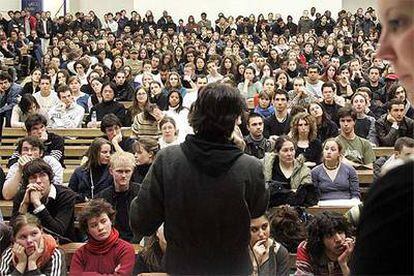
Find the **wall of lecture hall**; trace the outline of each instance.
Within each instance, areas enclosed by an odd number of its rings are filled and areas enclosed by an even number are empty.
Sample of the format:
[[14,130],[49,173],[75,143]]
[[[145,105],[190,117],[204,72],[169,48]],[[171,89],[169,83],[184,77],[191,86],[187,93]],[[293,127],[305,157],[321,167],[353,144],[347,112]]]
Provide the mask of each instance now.
[[[163,10],[167,10],[174,18],[176,22],[181,18],[186,22],[190,14],[195,16],[197,22],[200,18],[200,13],[204,11],[208,14],[208,19],[216,19],[218,12],[223,12],[226,16],[231,15],[236,16],[240,14],[244,15],[248,15],[252,13],[256,15],[263,13],[266,17],[269,12],[280,13],[285,19],[288,14],[293,16],[297,19],[302,14],[303,10],[315,6],[318,12],[323,12],[328,9],[332,11],[334,17],[339,10],[343,9],[355,12],[358,7],[368,8],[369,6],[376,7],[376,0],[367,0],[363,1],[357,0],[257,0],[253,1],[249,0],[203,0],[205,1],[185,0],[174,1],[168,0],[114,0],[66,0],[67,11],[73,13],[77,11],[87,12],[92,9],[100,18],[108,11],[114,12],[125,8],[128,14],[134,9],[142,15],[148,10],[152,10],[156,21],[161,15]],[[63,15],[63,10],[62,5],[65,0],[43,0],[43,6],[45,10],[51,11],[52,15]],[[0,12],[7,18],[6,12],[9,10],[17,10],[21,9],[21,0],[0,0]]]

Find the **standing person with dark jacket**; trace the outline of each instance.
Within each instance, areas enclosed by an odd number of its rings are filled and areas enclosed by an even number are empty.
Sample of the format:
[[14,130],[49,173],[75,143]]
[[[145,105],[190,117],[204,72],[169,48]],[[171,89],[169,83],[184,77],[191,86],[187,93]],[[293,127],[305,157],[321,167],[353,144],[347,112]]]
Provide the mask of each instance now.
[[130,223],[135,235],[139,237],[153,234],[163,221],[168,245],[165,256],[166,272],[174,274],[250,274],[252,268],[248,249],[250,237],[249,229],[250,219],[259,217],[265,212],[268,201],[268,195],[265,189],[261,163],[256,158],[246,155],[232,143],[231,138],[237,121],[242,113],[243,101],[235,89],[223,84],[210,84],[203,88],[194,104],[190,118],[190,122],[196,134],[187,136],[186,141],[180,145],[168,147],[160,151],[144,181],[138,195],[131,204]]

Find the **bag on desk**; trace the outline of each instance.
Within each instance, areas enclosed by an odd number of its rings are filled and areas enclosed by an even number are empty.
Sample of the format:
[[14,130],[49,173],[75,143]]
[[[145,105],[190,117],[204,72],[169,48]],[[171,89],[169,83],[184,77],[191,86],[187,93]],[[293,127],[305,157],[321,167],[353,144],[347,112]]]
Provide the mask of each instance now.
[[271,180],[273,181],[270,181],[266,182],[266,186],[269,192],[269,208],[282,205],[287,204],[291,205],[295,200],[295,193],[290,189],[285,188],[287,184],[287,183]]
[[293,206],[299,206],[306,207],[313,206],[317,204],[319,200],[319,196],[318,192],[316,188],[313,184],[300,184],[296,192],[295,199]]

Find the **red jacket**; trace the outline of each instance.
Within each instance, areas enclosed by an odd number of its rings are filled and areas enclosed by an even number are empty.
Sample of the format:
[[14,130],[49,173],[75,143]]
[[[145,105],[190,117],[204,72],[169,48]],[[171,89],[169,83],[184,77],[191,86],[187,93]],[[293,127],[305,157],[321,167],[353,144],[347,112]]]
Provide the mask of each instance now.
[[[83,276],[89,276],[105,274],[116,275],[131,275],[134,267],[135,259],[135,254],[133,246],[129,243],[119,238],[118,240],[108,253],[104,255],[92,254],[82,246],[76,251],[72,258],[70,268],[70,275]],[[119,264],[121,266],[117,269],[117,273],[113,273]]]

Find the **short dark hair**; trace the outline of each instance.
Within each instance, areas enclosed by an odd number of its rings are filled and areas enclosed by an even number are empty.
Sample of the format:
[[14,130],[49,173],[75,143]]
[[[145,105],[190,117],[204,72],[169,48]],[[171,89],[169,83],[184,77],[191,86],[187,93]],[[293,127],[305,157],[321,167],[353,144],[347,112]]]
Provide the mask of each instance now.
[[14,81],[13,80],[10,74],[4,71],[3,71],[1,72],[0,73],[0,81],[8,80],[10,82]]
[[197,74],[196,80],[201,79],[207,79],[207,76],[204,74],[199,74],[198,76]]
[[404,103],[400,100],[396,98],[394,98],[387,102],[387,111],[391,111],[393,105],[404,105]]
[[292,142],[293,146],[294,145],[296,151],[296,144],[294,140],[290,137],[286,135],[282,135],[277,138],[275,142],[275,148],[274,148],[276,153],[280,151],[283,146],[284,143],[288,141]]
[[275,99],[276,95],[285,95],[286,99],[289,100],[288,92],[286,90],[282,89],[276,89],[275,94],[274,92],[273,100]]
[[337,213],[326,211],[324,211],[313,218],[310,222],[307,229],[308,235],[307,244],[307,248],[310,256],[313,262],[319,263],[325,252],[324,238],[331,236],[338,232],[343,233],[347,236],[351,235],[350,234],[350,227],[346,219],[343,215]]
[[105,201],[105,200],[101,198],[99,199],[93,199],[89,201],[88,202],[82,210],[82,211],[79,216],[79,225],[82,232],[87,233],[88,233],[88,220],[92,218],[100,216],[102,214],[106,213],[113,224],[115,218],[116,212],[113,208],[111,204]]
[[108,114],[106,114],[102,119],[100,129],[104,134],[106,132],[106,128],[112,127],[113,126],[117,126],[122,127],[122,125],[121,121],[117,116],[112,113]]
[[49,75],[45,74],[43,74],[40,79],[40,81],[43,80],[48,80],[51,84],[51,77]]
[[54,175],[53,171],[49,164],[48,164],[42,159],[38,158],[30,161],[23,166],[22,177],[23,188],[27,186],[29,182],[29,178],[33,175],[39,173],[45,173],[48,175],[50,183],[52,183]]
[[320,66],[316,64],[310,64],[307,69],[306,72],[309,72],[310,69],[317,69],[317,70],[320,75],[321,70]]
[[114,99],[116,95],[115,92],[116,90],[117,92],[117,88],[115,83],[113,82],[104,82],[102,85],[101,91],[102,93],[104,89],[107,85],[108,86],[113,90],[114,94]]
[[362,87],[357,88],[356,93],[360,92],[364,92],[367,93],[371,100],[373,96],[373,94],[370,88],[364,86]]
[[44,144],[39,138],[32,136],[27,136],[20,139],[19,140],[17,144],[17,152],[21,155],[23,143],[26,142],[30,144],[31,146],[39,148],[40,151],[44,153],[45,152],[45,148]]
[[394,150],[400,152],[405,145],[405,147],[414,148],[414,139],[409,137],[401,137],[397,139],[394,145]]
[[337,91],[336,90],[336,86],[335,82],[331,81],[326,81],[328,82],[323,83],[321,89],[322,93],[325,87],[326,88],[332,88],[333,92]]
[[259,114],[255,112],[251,112],[251,114],[250,112],[247,118],[247,125],[249,125],[251,117],[252,118],[256,118],[258,117],[262,119],[262,121],[264,121],[263,117]]
[[337,113],[338,119],[339,119],[350,116],[355,122],[357,118],[358,117],[354,109],[349,106],[347,106],[339,109]]
[[368,68],[367,72],[368,74],[372,71],[370,70],[378,70],[381,75],[382,70],[380,70],[382,69],[376,66],[372,66]]
[[64,85],[60,85],[57,89],[57,93],[60,100],[60,94],[65,92],[70,91],[72,93],[69,87],[70,86]]
[[46,127],[47,125],[47,121],[46,117],[40,114],[33,114],[29,115],[25,122],[25,125],[27,132],[30,132],[33,126],[37,125],[42,124]]
[[191,108],[189,116],[189,123],[193,128],[195,133],[209,140],[223,142],[227,142],[234,129],[235,122],[242,113],[244,104],[242,99],[236,89],[226,84],[222,84],[212,83],[202,88],[199,92],[198,98]]

